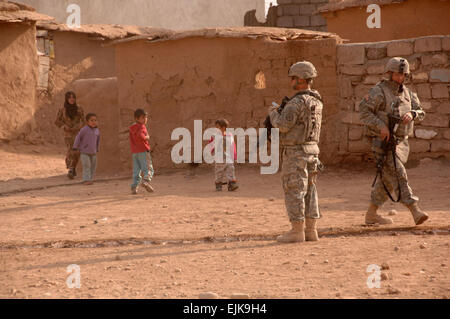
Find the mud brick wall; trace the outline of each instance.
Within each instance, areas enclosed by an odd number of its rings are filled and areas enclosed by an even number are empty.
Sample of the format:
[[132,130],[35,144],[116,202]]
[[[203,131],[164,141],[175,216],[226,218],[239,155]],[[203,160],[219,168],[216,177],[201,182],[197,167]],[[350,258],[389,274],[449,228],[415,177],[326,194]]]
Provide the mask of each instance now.
[[[40,139],[48,143],[57,144],[63,144],[63,139],[61,134],[62,130],[58,129],[54,124],[57,112],[63,106],[65,93],[70,90],[76,92],[79,105],[83,107],[86,114],[90,111],[89,107],[92,103],[84,97],[85,93],[79,92],[74,88],[74,82],[80,79],[107,78],[115,76],[115,51],[113,47],[104,46],[105,41],[96,41],[91,39],[88,34],[69,32],[49,31],[49,34],[53,40],[54,44],[54,58],[50,59],[49,83],[47,92],[43,92],[38,96],[37,103],[37,110],[35,116],[37,123],[37,132],[39,132]],[[117,95],[117,91],[110,94]]]
[[30,141],[36,128],[36,122],[34,118],[36,111],[34,102],[36,94],[36,88],[38,81],[38,61],[35,44],[36,40],[36,33],[34,24],[10,23],[0,23],[0,141],[7,141],[20,138]]
[[327,23],[325,18],[320,14],[314,14],[317,8],[329,2],[328,0],[278,0],[277,13],[277,27],[295,28],[319,31],[327,31]]
[[427,114],[425,120],[415,125],[414,137],[410,138],[411,152],[410,158],[417,158],[445,156],[450,158],[450,103],[449,99],[450,67],[449,59],[450,55],[450,36],[431,36],[418,38],[382,42],[338,45],[337,51],[339,94],[339,104],[341,112],[341,122],[339,152],[339,156],[350,161],[361,161],[370,154],[369,146],[363,135],[363,126],[359,119],[359,104],[361,100],[368,92],[370,88],[384,77],[384,68],[388,60],[392,57],[399,56],[404,57],[409,61],[412,75],[406,85],[417,93],[423,108]]
[[225,38],[186,38],[188,39],[151,43],[144,41],[133,41],[116,45],[116,65],[119,92],[120,124],[119,133],[120,157],[124,168],[129,168],[131,164],[128,135],[128,128],[133,122],[133,111],[140,106],[149,112],[149,120],[148,124],[155,167],[184,167],[174,165],[170,157],[171,149],[179,141],[171,141],[171,132],[178,127],[186,127],[192,133],[194,120],[203,120],[203,130],[214,125],[215,120],[222,117],[228,119],[232,128],[255,128],[262,127],[269,107],[273,101],[280,103],[284,95],[293,96],[288,75],[288,68],[292,63],[306,59],[315,64],[320,75],[313,85],[322,94],[326,106],[321,139],[322,161],[329,162],[337,151],[338,143],[335,132],[339,109],[337,105],[336,48],[337,42],[336,38],[279,42],[279,41]]

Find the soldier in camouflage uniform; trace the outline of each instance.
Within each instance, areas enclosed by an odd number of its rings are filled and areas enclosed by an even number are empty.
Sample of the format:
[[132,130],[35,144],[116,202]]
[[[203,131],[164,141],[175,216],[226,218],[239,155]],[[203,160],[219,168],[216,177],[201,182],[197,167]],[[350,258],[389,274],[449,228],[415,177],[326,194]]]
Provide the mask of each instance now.
[[[365,217],[366,224],[393,224],[392,219],[383,217],[377,214],[377,209],[383,205],[390,195],[394,189],[399,191],[400,200],[411,212],[416,225],[421,224],[428,219],[428,215],[420,210],[417,204],[419,198],[414,196],[409,183],[404,165],[407,161],[409,153],[408,136],[413,135],[413,126],[414,120],[420,121],[424,119],[426,113],[422,110],[418,96],[402,84],[409,73],[409,63],[405,58],[395,57],[388,61],[386,68],[389,78],[383,80],[371,88],[368,95],[362,100],[359,107],[361,121],[366,124],[367,136],[371,142],[372,149],[377,162],[385,158],[385,163],[371,193],[371,202]],[[401,119],[394,132],[397,143],[395,159],[392,153],[385,154],[381,147],[383,140],[389,138],[388,119],[388,113]]]
[[76,137],[81,128],[85,125],[85,118],[83,109],[76,104],[76,94],[70,91],[65,94],[65,100],[64,107],[59,110],[55,123],[56,126],[60,128],[62,127],[64,131],[64,139],[67,149],[66,160],[66,168],[69,169],[68,176],[72,180],[76,175],[76,167],[80,157],[80,153],[72,148]]
[[316,221],[321,217],[318,205],[318,196],[315,183],[320,163],[318,158],[319,152],[318,144],[320,135],[323,104],[318,92],[310,88],[313,78],[317,77],[317,71],[312,63],[305,61],[292,64],[288,74],[291,78],[293,89],[299,92],[289,100],[281,112],[273,107],[269,112],[271,124],[280,131],[280,139],[282,154],[282,178],[285,197],[285,204],[292,227],[290,231],[278,237],[277,241],[285,243],[290,242],[318,241],[318,234],[316,228]]

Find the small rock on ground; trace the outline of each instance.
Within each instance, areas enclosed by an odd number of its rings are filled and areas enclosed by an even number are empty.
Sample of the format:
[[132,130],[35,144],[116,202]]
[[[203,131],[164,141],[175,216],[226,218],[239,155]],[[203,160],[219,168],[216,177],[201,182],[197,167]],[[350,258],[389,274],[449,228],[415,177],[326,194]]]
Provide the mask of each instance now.
[[219,295],[215,293],[211,292],[205,292],[200,294],[199,295],[199,299],[219,299]]
[[388,287],[387,291],[389,295],[390,294],[400,294],[401,292],[400,290],[394,287]]

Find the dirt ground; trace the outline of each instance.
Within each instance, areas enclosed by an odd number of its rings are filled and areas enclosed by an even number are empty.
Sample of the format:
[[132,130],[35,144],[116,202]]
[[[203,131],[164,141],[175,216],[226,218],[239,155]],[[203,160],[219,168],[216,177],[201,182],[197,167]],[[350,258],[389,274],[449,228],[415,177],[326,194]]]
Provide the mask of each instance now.
[[[79,185],[80,179],[69,181],[65,176],[63,151],[52,146],[20,145],[2,145],[0,153],[0,298],[198,298],[202,292],[215,292],[222,298],[229,298],[236,292],[254,298],[448,298],[450,294],[449,260],[450,162],[425,159],[408,170],[411,185],[421,200],[421,205],[430,215],[430,220],[423,225],[414,227],[411,215],[401,204],[386,203],[381,212],[384,216],[392,209],[398,210],[392,226],[368,227],[362,226],[374,171],[370,166],[347,168],[328,167],[317,181],[323,217],[319,223],[320,241],[295,244],[279,244],[274,241],[275,237],[289,228],[283,197],[280,175],[263,176],[256,168],[238,166],[236,171],[240,186],[237,192],[215,192],[212,167],[201,167],[193,177],[186,177],[186,170],[164,171],[154,177],[155,193],[150,194],[141,189],[137,197],[130,194],[128,176],[101,176],[93,186]],[[369,288],[367,282],[370,275],[366,268],[373,264],[382,266],[380,288]],[[70,277],[66,267],[73,264],[80,266],[81,288],[68,288],[66,281]]]

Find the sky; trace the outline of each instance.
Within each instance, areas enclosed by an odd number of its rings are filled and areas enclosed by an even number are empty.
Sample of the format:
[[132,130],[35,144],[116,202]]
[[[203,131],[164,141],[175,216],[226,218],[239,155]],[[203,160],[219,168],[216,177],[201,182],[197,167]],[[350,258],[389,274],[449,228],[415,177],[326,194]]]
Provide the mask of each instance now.
[[270,5],[271,2],[273,6],[276,6],[277,4],[277,0],[265,0],[265,14],[267,17],[267,15]]

